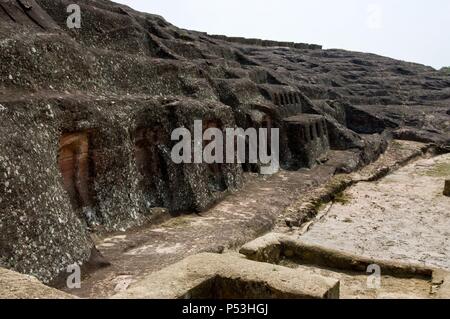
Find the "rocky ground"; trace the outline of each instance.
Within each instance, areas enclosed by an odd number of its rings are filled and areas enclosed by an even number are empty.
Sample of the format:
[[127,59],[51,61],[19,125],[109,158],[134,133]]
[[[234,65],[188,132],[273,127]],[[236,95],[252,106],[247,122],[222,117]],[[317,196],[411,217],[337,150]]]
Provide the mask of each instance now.
[[[67,7],[73,0],[0,0],[0,205],[0,266],[36,277],[43,282],[57,285],[63,281],[68,266],[77,263],[92,271],[77,295],[90,297],[109,296],[119,287],[192,254],[236,248],[273,228],[304,233],[309,237],[322,225],[332,227],[328,240],[335,245],[342,244],[348,231],[350,249],[379,249],[373,227],[380,229],[381,245],[388,253],[407,260],[411,253],[445,267],[445,246],[426,255],[419,241],[403,243],[407,238],[432,239],[423,247],[438,248],[437,238],[446,234],[442,224],[436,223],[428,230],[422,225],[444,217],[445,202],[433,202],[431,191],[437,193],[437,172],[412,175],[412,180],[427,186],[408,184],[406,176],[397,176],[379,190],[373,182],[429,150],[448,152],[450,144],[450,75],[426,66],[369,54],[342,50],[323,50],[320,45],[233,38],[180,29],[159,16],[139,12],[107,0],[79,0],[83,23],[81,30],[67,27]],[[205,163],[176,165],[169,155],[175,142],[170,139],[172,130],[182,127],[192,131],[194,121],[202,119],[208,128],[280,128],[280,173],[267,179],[259,174],[262,165],[210,165]],[[342,190],[355,184],[354,211],[343,220],[326,218],[317,222],[322,204],[336,199]],[[400,193],[385,203],[383,195],[391,186]],[[427,202],[412,208],[411,219],[401,220],[415,200]],[[411,227],[418,225],[415,230],[395,230],[399,226]],[[97,270],[108,262],[112,267]]]
[[[373,181],[360,181],[343,192],[331,203],[323,206],[314,220],[300,230],[301,236],[296,229],[293,236],[306,245],[311,245],[340,254],[350,254],[352,259],[366,258],[376,264],[377,260],[389,264],[401,263],[448,272],[450,268],[449,232],[450,226],[450,198],[443,195],[444,183],[450,175],[450,155],[425,157],[414,161],[383,178]],[[281,260],[281,264],[291,268],[312,270],[317,274],[340,280],[341,286],[341,298],[347,299],[374,298],[434,298],[441,281],[432,277],[416,277],[412,275],[398,277],[383,273],[383,266],[381,266],[380,285],[376,288],[368,286],[368,275],[365,271],[355,272],[349,264],[343,267],[342,263],[330,261],[322,264],[319,256],[311,266],[300,261]],[[448,292],[440,296],[448,299]]]
[[[335,166],[325,164],[310,170],[303,170],[296,172],[282,172],[267,179],[256,177],[251,178],[242,190],[229,196],[213,208],[199,215],[177,217],[159,226],[119,234],[97,240],[96,246],[107,260],[111,261],[112,266],[92,273],[83,281],[82,288],[66,291],[81,297],[97,298],[111,296],[123,290],[134,283],[139,282],[152,273],[179,261],[186,257],[203,252],[212,252],[219,253],[236,250],[246,243],[274,229],[288,231],[290,229],[282,221],[293,213],[288,208],[298,205],[297,201],[306,192],[310,194],[320,193],[320,185],[332,183],[334,179],[339,179],[343,176],[334,177]],[[423,156],[426,148],[422,143],[394,141],[386,153],[376,162],[356,173],[357,179],[363,175],[367,178],[373,177],[384,168],[395,168],[399,163]],[[310,202],[311,198],[305,196],[304,201]],[[349,157],[344,157],[345,162]]]
[[387,260],[393,260],[450,270],[450,198],[443,195],[444,181],[450,174],[450,155],[443,155],[437,157],[422,159],[415,162],[376,182],[362,182],[344,192],[340,198],[339,202],[334,203],[323,218],[312,226],[308,232],[300,237],[303,241],[320,244],[324,246],[364,256]]
[[368,286],[368,273],[359,273],[348,271],[339,271],[310,266],[300,265],[294,263],[284,262],[283,264],[290,268],[301,270],[306,269],[318,275],[339,280],[340,282],[340,299],[426,299],[430,298],[431,285],[429,280],[421,278],[401,278],[390,276],[381,276],[380,281],[381,285],[377,288]]
[[[168,246],[142,243],[123,254],[122,260],[127,259],[139,264],[142,269],[153,270],[128,273],[133,268],[124,262],[122,276],[108,277],[110,288],[105,285],[105,281],[92,285],[95,275],[84,283],[90,290],[90,297],[110,292],[116,298],[187,296],[201,298],[205,296],[234,297],[257,291],[263,296],[276,287],[280,278],[288,278],[280,281],[288,285],[298,281],[296,295],[287,287],[280,290],[293,293],[290,297],[299,297],[309,279],[315,277],[316,291],[326,290],[323,280],[339,280],[339,298],[344,299],[413,299],[446,298],[450,292],[448,288],[449,276],[448,226],[450,202],[443,194],[444,182],[449,175],[450,156],[423,152],[425,146],[419,143],[394,141],[379,160],[359,171],[345,176],[356,183],[337,195],[331,203],[324,203],[305,230],[305,223],[301,228],[277,225],[277,231],[284,231],[283,235],[266,235],[244,245],[240,252],[258,263],[247,265],[235,251],[234,243],[227,245],[227,240],[222,241],[226,251],[219,250],[223,257],[198,255],[178,263],[169,256],[184,256],[186,247],[193,248],[187,255],[209,245],[198,239],[173,242],[171,238],[182,230],[174,231],[170,237],[161,234],[167,233],[166,225],[154,230],[157,234],[150,242],[155,243],[157,237],[163,237]],[[106,253],[120,255],[118,247],[133,240],[132,235],[119,238],[107,238],[98,246]],[[226,214],[221,219],[228,222],[222,225],[220,233],[209,237],[211,243],[220,242],[219,238],[231,228],[245,234],[245,230],[238,224],[233,223],[233,214]],[[215,217],[205,222],[190,221],[196,229],[191,236],[201,234],[214,224]],[[368,264],[380,266],[381,271],[378,284],[372,283],[366,269]],[[248,207],[239,206],[225,200],[230,212],[246,212]],[[150,260],[157,260],[164,264],[166,259],[172,265],[159,272],[161,264],[152,265]],[[219,277],[214,283],[203,286],[206,279],[214,275]],[[268,204],[258,201],[252,207],[262,209]],[[284,207],[276,202],[274,210],[279,212]],[[288,183],[293,176],[280,175]],[[252,280],[252,289],[246,286],[246,280]],[[321,192],[316,186],[310,193]],[[77,292],[82,296],[87,292],[83,289]],[[269,263],[278,264],[270,268]],[[114,275],[111,268],[108,275]],[[294,269],[293,274],[286,269]],[[152,255],[150,259],[141,258]],[[140,233],[141,240],[145,232]]]
[[98,240],[96,246],[107,260],[114,265],[90,275],[83,284],[82,289],[73,292],[82,297],[90,297],[109,296],[128,283],[141,279],[146,275],[196,253],[205,252],[214,252],[219,253],[225,250],[238,248],[247,242],[271,230],[282,216],[285,208],[300,197],[302,193],[311,191],[319,185],[325,183],[333,177],[335,166],[324,165],[308,170],[294,172],[284,171],[274,176],[266,178],[251,176],[242,190],[228,196],[212,208],[200,214],[176,217],[161,225],[123,233]]
[[31,276],[27,276],[11,271],[4,269],[0,269],[0,299],[71,299],[76,297],[71,295],[50,287],[44,285],[36,278]]

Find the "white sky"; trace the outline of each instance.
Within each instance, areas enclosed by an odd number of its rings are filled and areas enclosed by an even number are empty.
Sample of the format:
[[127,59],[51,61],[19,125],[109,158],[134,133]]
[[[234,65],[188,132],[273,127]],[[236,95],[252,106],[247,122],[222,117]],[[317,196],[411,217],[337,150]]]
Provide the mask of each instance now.
[[113,0],[127,5],[137,10],[161,15],[169,22],[181,28],[231,36],[239,36],[284,41],[303,42],[320,44],[327,48],[336,48],[375,53],[407,61],[417,62],[435,67],[450,66],[450,0],[444,0]]

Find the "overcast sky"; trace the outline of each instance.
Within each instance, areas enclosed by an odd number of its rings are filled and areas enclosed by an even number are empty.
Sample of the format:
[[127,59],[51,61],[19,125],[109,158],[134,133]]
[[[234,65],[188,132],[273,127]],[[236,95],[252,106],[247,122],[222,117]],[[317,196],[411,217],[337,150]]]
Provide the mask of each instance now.
[[283,41],[304,42],[321,44],[326,48],[336,48],[375,53],[408,61],[417,62],[435,67],[450,66],[450,0],[269,0],[114,0],[138,10],[161,15],[169,22],[181,28],[231,36],[251,37]]

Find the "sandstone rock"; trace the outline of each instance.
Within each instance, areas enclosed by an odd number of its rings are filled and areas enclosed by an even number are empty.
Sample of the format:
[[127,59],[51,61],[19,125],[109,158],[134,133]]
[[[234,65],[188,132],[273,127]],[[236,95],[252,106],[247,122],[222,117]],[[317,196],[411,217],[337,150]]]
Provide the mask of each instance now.
[[[278,233],[268,233],[268,234],[244,245],[239,252],[252,260],[256,260],[260,262],[266,262],[275,263],[285,256],[291,258],[295,256],[296,262],[309,265],[315,265],[321,267],[328,267],[332,269],[339,269],[347,271],[355,271],[365,273],[369,265],[377,264],[382,268],[384,274],[398,276],[418,276],[431,277],[433,273],[434,269],[425,267],[417,264],[396,262],[391,260],[386,261],[373,259],[322,246],[315,244],[307,243],[296,237]],[[277,257],[275,260],[273,256]]]
[[450,297],[450,273],[447,271],[442,270],[438,270],[433,273],[432,279],[432,283],[433,287],[432,292],[438,300],[439,299],[449,299]]
[[6,269],[0,268],[0,299],[73,299],[75,297],[63,292],[46,286],[40,282],[34,277],[20,274]]
[[294,269],[269,264],[250,261],[234,255],[221,255],[204,253],[189,257],[182,261],[150,275],[138,282],[132,284],[128,289],[112,297],[116,299],[143,298],[147,299],[186,298],[190,299],[201,298],[241,299],[252,298],[288,298],[293,299],[312,298],[339,299],[339,281],[315,274],[314,271]]
[[282,255],[282,245],[278,234],[270,233],[246,244],[240,249],[240,253],[246,256],[250,259],[255,261],[277,263],[279,262]]
[[[243,172],[258,172],[262,165],[175,165],[169,156],[173,144],[169,135],[175,128],[184,127],[192,131],[194,119],[204,119],[211,127],[224,128],[280,128],[280,160],[283,168],[294,169],[313,163],[327,150],[352,150],[356,160],[340,171],[348,172],[372,160],[383,151],[384,133],[396,128],[397,137],[444,144],[450,141],[448,125],[449,76],[428,67],[369,54],[339,50],[322,50],[321,46],[241,38],[213,37],[203,33],[178,29],[159,16],[139,12],[109,1],[93,0],[83,3],[83,32],[73,32],[67,29],[67,0],[32,0],[25,7],[15,0],[1,1],[0,18],[0,145],[0,243],[0,261],[3,266],[36,276],[45,283],[53,280],[68,264],[88,262],[93,244],[88,233],[96,229],[111,232],[128,229],[163,219],[153,208],[161,207],[173,213],[202,211],[242,185]],[[290,126],[286,119],[306,114],[321,118],[326,122],[315,129],[327,133],[322,144],[311,148],[306,162],[299,160],[298,125]],[[380,136],[363,137],[376,133]]]

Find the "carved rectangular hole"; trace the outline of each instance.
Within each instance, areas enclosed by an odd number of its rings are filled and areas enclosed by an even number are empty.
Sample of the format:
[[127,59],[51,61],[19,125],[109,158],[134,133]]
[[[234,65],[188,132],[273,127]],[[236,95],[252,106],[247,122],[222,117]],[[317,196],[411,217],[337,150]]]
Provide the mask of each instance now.
[[[227,190],[227,186],[224,173],[224,165],[221,163],[212,163],[208,165],[208,185],[210,190],[214,192],[223,192]],[[203,123],[203,132],[209,129],[218,129],[223,131],[223,126],[219,120],[210,120]],[[204,147],[212,142],[213,141],[205,141]],[[221,145],[225,146],[225,140],[223,140]],[[223,158],[225,159],[225,154],[223,154]]]
[[247,280],[240,278],[229,278],[218,275],[201,283],[182,296],[183,299],[195,299],[199,300],[204,299],[213,299],[220,300],[227,299],[231,300],[242,299],[301,299],[308,297],[287,291],[281,290],[268,284],[267,282],[254,280]]
[[64,188],[69,195],[72,206],[76,209],[79,209],[87,207],[92,207],[94,203],[93,188],[93,162],[90,153],[90,147],[89,132],[77,132],[75,133],[64,133],[61,137],[59,143],[58,165],[63,178]]
[[148,205],[151,207],[171,207],[170,183],[168,169],[163,150],[167,145],[166,137],[162,128],[157,126],[151,128],[147,127],[137,129],[135,133],[135,157],[138,170],[142,176],[141,182],[141,186],[148,197],[149,201]]

